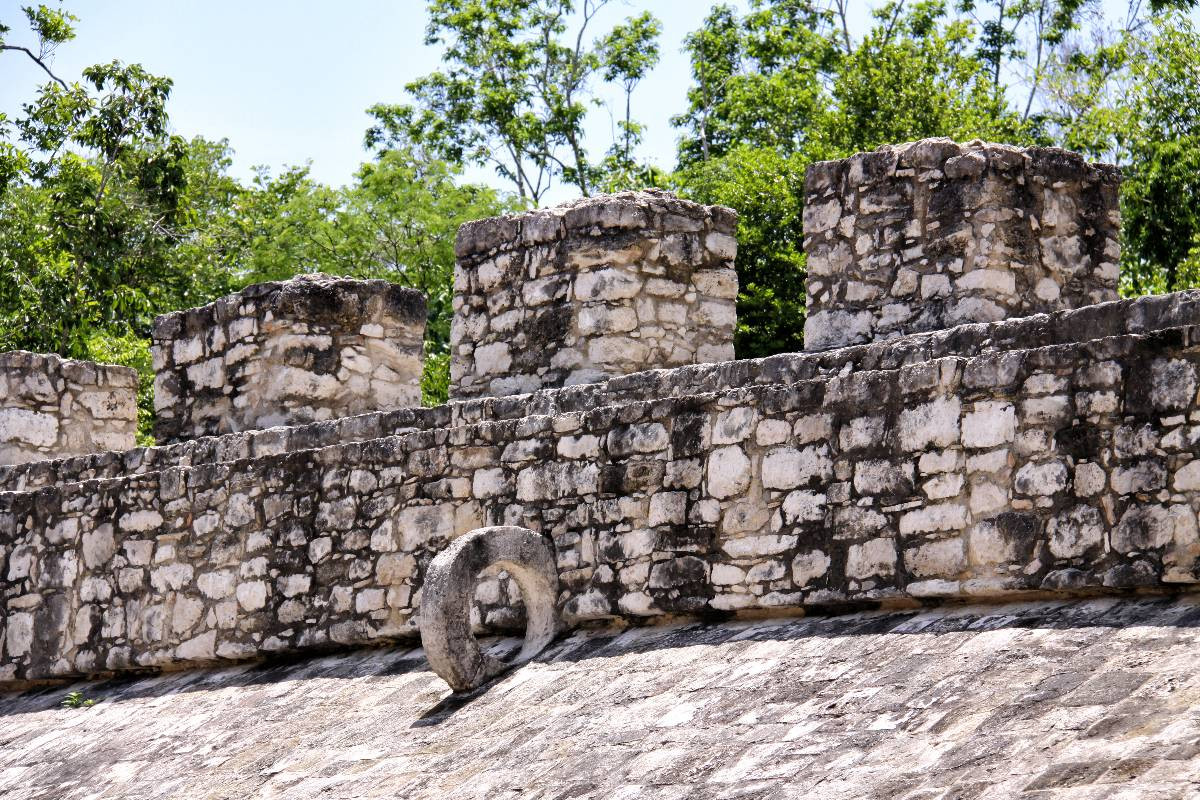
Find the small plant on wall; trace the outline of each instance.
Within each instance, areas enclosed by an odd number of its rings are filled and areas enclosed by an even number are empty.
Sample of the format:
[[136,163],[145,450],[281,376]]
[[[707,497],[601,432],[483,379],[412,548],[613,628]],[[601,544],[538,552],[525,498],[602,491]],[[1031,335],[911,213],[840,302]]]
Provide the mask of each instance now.
[[99,700],[86,698],[81,691],[74,691],[69,693],[61,700],[60,705],[65,708],[74,709],[85,708],[94,706]]

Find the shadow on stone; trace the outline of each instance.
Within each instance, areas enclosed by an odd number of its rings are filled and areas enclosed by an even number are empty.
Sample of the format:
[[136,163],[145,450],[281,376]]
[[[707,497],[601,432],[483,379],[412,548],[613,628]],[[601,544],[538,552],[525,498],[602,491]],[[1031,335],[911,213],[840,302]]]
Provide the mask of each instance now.
[[[1108,628],[1118,630],[1142,625],[1180,633],[1200,627],[1200,596],[1184,594],[1167,596],[1077,599],[931,608],[899,611],[870,611],[832,616],[813,616],[719,623],[693,622],[635,628],[568,632],[556,639],[529,663],[579,662],[621,654],[669,650],[686,647],[717,646],[731,641],[754,642],[883,635],[932,636],[955,632],[1030,629]],[[274,685],[289,681],[360,679],[422,673],[430,670],[422,650],[411,643],[394,643],[392,648],[361,648],[184,671],[55,684],[0,694],[0,717],[55,709],[64,695],[76,689],[107,704],[192,692]],[[489,692],[513,673],[507,671],[472,691],[443,698],[444,687],[412,689],[427,695],[429,709],[422,717],[424,725],[436,725]],[[494,657],[504,658],[520,650],[522,641],[514,638],[482,641],[485,649]]]
[[[476,700],[486,696],[493,687],[503,680],[508,671],[506,670],[489,679],[475,689],[463,692],[453,692],[441,700],[418,718],[410,727],[417,728],[438,725],[452,717],[457,711],[468,706]],[[522,641],[515,639],[503,639],[486,648],[487,654],[503,662],[508,662],[520,652]]]

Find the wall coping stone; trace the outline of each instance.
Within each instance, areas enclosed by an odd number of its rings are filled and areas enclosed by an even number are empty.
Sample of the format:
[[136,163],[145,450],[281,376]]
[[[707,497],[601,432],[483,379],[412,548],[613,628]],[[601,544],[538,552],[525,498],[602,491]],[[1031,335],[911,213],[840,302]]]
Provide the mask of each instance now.
[[[707,206],[679,197],[668,191],[655,188],[650,188],[571,200],[555,206],[470,221],[461,225],[456,236],[455,254],[458,259],[468,259],[495,252],[517,242],[523,245],[539,245],[559,240],[571,231],[589,231],[602,229],[631,230],[647,227],[651,215],[661,215],[665,232],[690,232],[694,229],[685,223],[685,219],[712,215],[714,228],[727,232],[736,230],[737,212],[725,206]],[[620,208],[624,213],[610,214],[611,208]]]
[[111,386],[132,387],[136,388],[138,384],[137,371],[130,367],[64,358],[54,354],[46,354],[20,350],[0,352],[0,369],[21,369],[33,371],[59,371],[64,378],[70,381],[87,384],[103,383]]
[[160,337],[207,333],[215,325],[238,319],[238,308],[242,300],[272,299],[271,307],[290,313],[309,312],[319,315],[327,314],[335,308],[339,292],[345,292],[361,297],[383,296],[387,302],[390,311],[414,323],[424,321],[427,313],[426,302],[423,292],[381,279],[362,279],[318,273],[304,273],[284,281],[268,281],[250,285],[201,306],[165,313],[154,318],[154,337]]

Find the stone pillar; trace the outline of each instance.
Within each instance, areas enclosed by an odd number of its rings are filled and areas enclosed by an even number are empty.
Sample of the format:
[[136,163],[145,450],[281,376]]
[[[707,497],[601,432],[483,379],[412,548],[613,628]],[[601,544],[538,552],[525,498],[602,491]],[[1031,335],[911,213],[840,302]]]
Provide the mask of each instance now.
[[134,448],[137,425],[137,372],[131,368],[62,359],[57,356],[14,351],[0,354],[0,464],[14,464]]
[[1119,246],[1118,169],[1108,165],[1087,163],[1081,156],[1057,148],[1022,148],[976,141],[961,146],[948,139],[930,139],[812,165],[806,176],[805,247],[808,256],[806,350],[818,350],[896,337],[905,334],[1084,306],[1117,298]]
[[155,320],[152,348],[157,375],[155,383],[156,434],[161,444],[204,436],[310,422],[420,405],[420,383],[426,304],[421,292],[381,280],[355,280],[312,274],[286,281],[255,285],[205,306],[160,316]]
[[496,217],[462,225],[456,243],[455,312],[452,329],[451,396],[456,399],[517,394],[547,388],[594,382],[637,371],[732,359],[737,279],[734,271],[736,214],[726,207],[697,205],[656,189],[595,197],[515,216]]

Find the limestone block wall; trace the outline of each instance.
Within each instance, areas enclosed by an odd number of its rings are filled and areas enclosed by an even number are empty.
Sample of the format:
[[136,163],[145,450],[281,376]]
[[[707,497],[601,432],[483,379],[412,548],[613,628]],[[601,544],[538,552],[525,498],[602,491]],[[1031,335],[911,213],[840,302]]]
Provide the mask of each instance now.
[[58,356],[13,351],[0,354],[0,464],[20,464],[113,450],[126,450],[134,447],[137,424],[137,372],[131,368],[62,359]]
[[845,375],[848,371],[888,370],[949,356],[972,357],[987,353],[1061,345],[1200,323],[1200,290],[1114,301],[1087,307],[901,337],[853,347],[776,355],[768,357],[635,373],[598,383],[544,390],[528,395],[475,399],[432,408],[408,408],[293,426],[200,438],[163,446],[91,454],[60,460],[0,466],[0,491],[30,491],[58,484],[123,477],[171,468],[223,463],[388,437],[418,431],[542,415],[560,415],[633,401],[686,396],[755,385],[775,385]]
[[984,322],[1114,300],[1117,296],[1119,246],[1118,169],[1107,165],[1086,163],[1080,155],[1053,148],[1019,148],[975,141],[962,146],[947,139],[930,139],[811,166],[806,177],[805,250],[808,255],[806,349],[825,349],[973,322]]
[[155,378],[156,435],[162,442],[175,442],[202,436],[296,424],[419,405],[426,304],[420,292],[381,280],[354,280],[306,274],[289,281],[255,285],[203,307],[164,315],[155,320],[153,339]]
[[728,208],[697,205],[658,190],[596,197],[530,213],[471,222],[461,227],[456,245],[455,312],[452,328],[451,397],[457,399],[518,394],[544,388],[593,382],[641,370],[732,359],[737,279],[734,269],[736,214]]
[[729,387],[721,391],[430,430],[331,447],[0,495],[0,591],[6,611],[0,675],[12,679],[235,658],[413,636],[424,566],[455,535],[482,525],[515,524],[550,533],[556,545],[563,612],[569,623],[618,617],[635,621],[657,616],[1038,593],[1164,590],[1198,583],[1200,493],[1200,328],[1175,328],[853,372],[837,378]]

